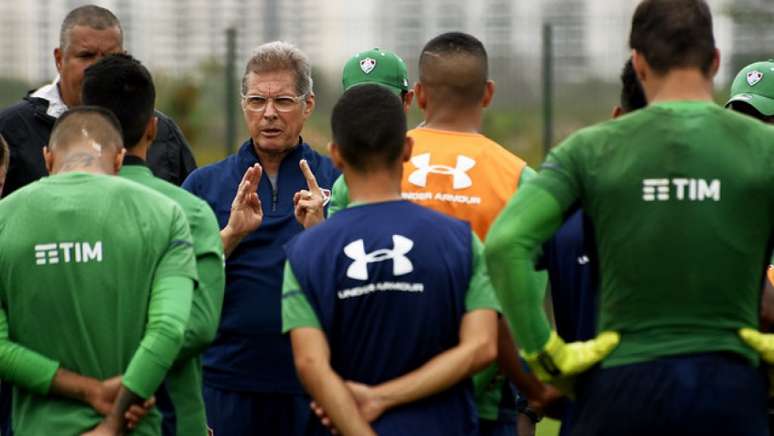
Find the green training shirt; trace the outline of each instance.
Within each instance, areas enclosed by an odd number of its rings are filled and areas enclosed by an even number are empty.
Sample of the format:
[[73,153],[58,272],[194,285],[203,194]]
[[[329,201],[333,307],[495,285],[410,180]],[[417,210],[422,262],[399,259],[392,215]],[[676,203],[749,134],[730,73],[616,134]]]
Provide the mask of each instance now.
[[[123,385],[146,399],[153,394],[179,351],[191,306],[191,282],[197,279],[189,227],[180,207],[161,195],[137,184],[117,177],[74,172],[44,178],[16,192],[0,202],[0,330],[0,377],[15,384],[12,421],[15,433],[20,435],[79,434],[94,427],[103,417],[84,403],[47,395],[52,377],[59,366],[86,376],[102,379],[123,374]],[[154,411],[141,422],[135,434],[159,435],[159,414]],[[168,286],[181,278],[190,287]]]
[[548,336],[548,324],[542,311],[540,295],[526,295],[525,259],[533,260],[536,248],[560,226],[562,214],[575,205],[580,205],[593,223],[601,275],[599,331],[610,330],[621,333],[621,344],[603,361],[606,367],[652,360],[664,356],[709,352],[734,352],[756,363],[758,357],[736,334],[741,327],[757,328],[761,284],[768,259],[774,220],[774,128],[707,102],[687,101],[656,104],[624,117],[579,131],[551,152],[539,175],[519,197],[511,201],[494,225],[487,239],[487,260],[494,283],[520,343],[529,353],[542,349]]
[[168,372],[165,385],[175,410],[175,422],[178,435],[205,435],[207,431],[204,403],[202,394],[201,361],[199,354],[207,347],[214,337],[218,327],[223,300],[225,279],[223,248],[216,217],[207,203],[185,190],[154,176],[142,160],[130,156],[126,158],[119,175],[148,187],[175,201],[181,208],[188,221],[192,237],[199,283],[198,288],[194,290],[190,317],[185,334],[185,341],[175,364]]

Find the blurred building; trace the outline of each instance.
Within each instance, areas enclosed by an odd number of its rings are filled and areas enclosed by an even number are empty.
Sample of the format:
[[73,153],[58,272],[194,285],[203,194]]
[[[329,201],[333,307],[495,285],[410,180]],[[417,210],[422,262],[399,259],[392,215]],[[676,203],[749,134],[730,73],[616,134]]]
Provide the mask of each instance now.
[[[198,66],[211,59],[222,61],[225,51],[225,28],[237,28],[237,50],[240,66],[254,46],[266,41],[284,39],[295,43],[308,53],[316,69],[337,77],[344,60],[357,51],[378,46],[396,51],[409,65],[412,81],[416,76],[416,61],[422,47],[429,38],[444,31],[461,30],[477,35],[488,47],[494,79],[522,92],[535,93],[541,74],[542,23],[553,23],[556,79],[561,82],[578,83],[593,79],[614,80],[628,55],[627,38],[631,15],[639,0],[482,0],[474,2],[462,0],[395,0],[388,2],[373,0],[337,0],[326,2],[306,0],[93,0],[116,13],[125,27],[125,47],[155,71],[162,70],[174,75],[196,71]],[[0,76],[22,78],[35,83],[49,81],[55,74],[52,52],[58,44],[59,26],[66,12],[89,1],[83,0],[0,0]],[[745,59],[761,56],[774,41],[774,32],[767,31],[774,9],[769,0],[708,0],[715,12],[716,39],[724,55],[721,82]]]

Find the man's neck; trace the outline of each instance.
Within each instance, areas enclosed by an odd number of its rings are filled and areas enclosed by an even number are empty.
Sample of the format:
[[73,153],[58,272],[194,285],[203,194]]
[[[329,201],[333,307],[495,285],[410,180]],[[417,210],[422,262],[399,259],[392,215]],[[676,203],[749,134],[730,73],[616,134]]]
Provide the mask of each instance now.
[[423,127],[435,129],[459,132],[476,133],[480,132],[482,116],[482,107],[463,108],[435,107],[428,105],[424,112],[425,118]]
[[648,102],[655,103],[670,101],[690,100],[697,101],[713,101],[712,86],[712,80],[709,78],[698,69],[677,69],[666,73],[663,77],[654,78],[654,84],[648,87]]
[[147,162],[147,155],[150,144],[145,141],[141,140],[141,142],[131,148],[127,148],[126,152],[126,156],[133,156]]
[[396,200],[401,200],[401,182],[402,172],[390,169],[371,171],[365,174],[349,170],[344,170],[344,175],[349,191],[350,203],[371,203]]
[[108,170],[105,168],[102,156],[91,151],[81,150],[74,150],[61,157],[56,163],[52,169],[52,174],[62,174],[72,172],[83,172],[95,174],[109,174]]
[[263,171],[269,175],[275,176],[278,172],[282,162],[286,156],[292,152],[298,145],[293,147],[282,152],[266,152],[261,150],[254,146],[254,149],[260,161]]

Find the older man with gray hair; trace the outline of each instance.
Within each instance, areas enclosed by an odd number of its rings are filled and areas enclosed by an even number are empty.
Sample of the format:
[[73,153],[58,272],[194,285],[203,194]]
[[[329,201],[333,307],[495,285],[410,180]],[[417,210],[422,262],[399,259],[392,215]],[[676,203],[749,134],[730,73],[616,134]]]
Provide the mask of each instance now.
[[322,156],[305,143],[300,134],[315,105],[310,65],[305,53],[288,43],[276,41],[259,46],[247,63],[242,81],[241,106],[250,137],[242,144],[237,153],[217,163],[196,170],[184,182],[183,187],[208,202],[215,212],[219,222],[226,255],[226,288],[221,321],[216,339],[204,356],[204,394],[209,424],[217,435],[299,435],[304,432],[309,416],[308,400],[296,377],[289,340],[281,332],[281,289],[285,257],[283,245],[303,229],[301,223],[320,212],[314,208],[339,174],[328,158]]

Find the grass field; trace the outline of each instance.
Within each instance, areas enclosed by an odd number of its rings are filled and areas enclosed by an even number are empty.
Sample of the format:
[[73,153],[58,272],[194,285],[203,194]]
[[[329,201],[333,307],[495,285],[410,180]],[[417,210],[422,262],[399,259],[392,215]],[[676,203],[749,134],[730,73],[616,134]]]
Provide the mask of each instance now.
[[559,432],[560,422],[555,420],[549,419],[543,419],[538,425],[536,431],[536,436],[557,436]]

